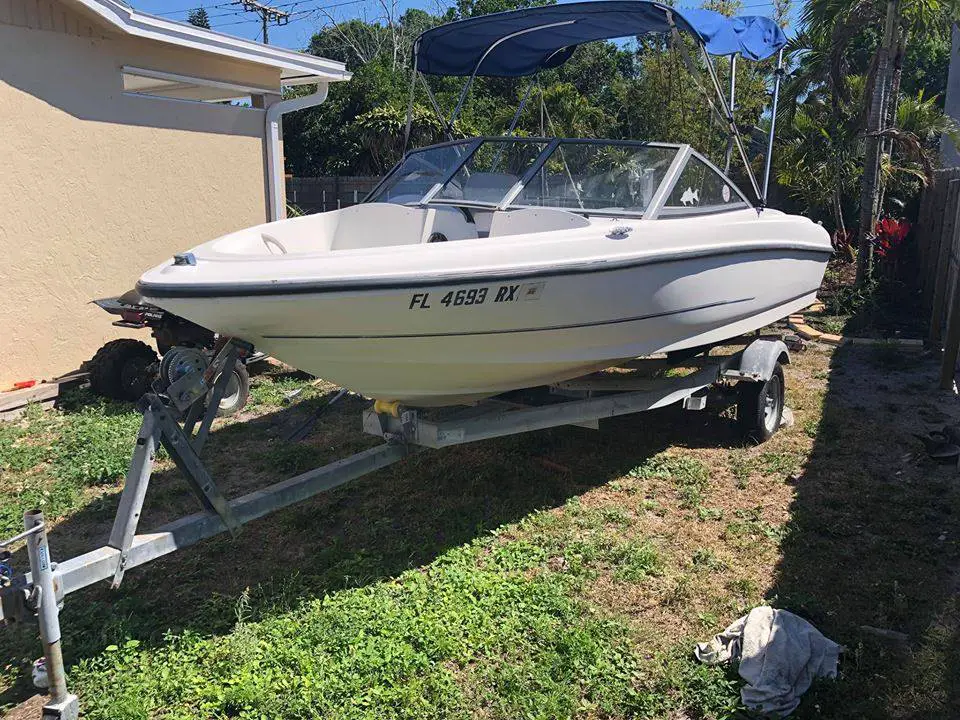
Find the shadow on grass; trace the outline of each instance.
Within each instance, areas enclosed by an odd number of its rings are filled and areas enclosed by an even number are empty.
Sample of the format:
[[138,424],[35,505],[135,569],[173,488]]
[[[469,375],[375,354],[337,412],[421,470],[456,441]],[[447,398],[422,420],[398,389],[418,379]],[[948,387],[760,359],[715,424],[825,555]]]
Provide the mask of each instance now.
[[[827,635],[846,646],[839,683],[819,682],[800,706],[797,718],[960,718],[960,638],[957,627],[957,594],[960,589],[960,479],[955,466],[938,466],[926,457],[914,435],[960,420],[960,406],[952,395],[937,395],[937,361],[882,348],[844,348],[834,353],[823,410],[812,453],[801,476],[796,479],[789,534],[785,538],[771,601],[809,619]],[[904,644],[870,628],[904,633],[910,639]]]
[[[627,472],[664,448],[692,442],[694,447],[726,446],[740,442],[734,423],[716,415],[669,409],[604,421],[600,432],[567,427],[412,455],[400,463],[245,526],[236,539],[223,534],[126,573],[121,589],[111,592],[102,583],[68,597],[61,617],[67,666],[130,637],[146,645],[162,643],[167,634],[189,630],[212,635],[232,630],[241,612],[245,621],[288,610],[304,601],[342,588],[365,585],[430,562],[444,551],[541,508],[554,507]],[[360,415],[367,402],[349,395],[327,412],[304,443],[287,443],[281,438],[330,397],[325,395],[243,422],[220,427],[211,436],[204,453],[205,463],[226,495],[234,497],[380,443],[379,439],[360,433]],[[74,556],[106,543],[119,494],[97,499],[55,527],[49,538],[54,559]],[[139,531],[146,532],[165,522],[196,511],[196,502],[175,468],[154,473]],[[33,628],[21,627],[7,634],[3,662],[35,657],[39,651]],[[32,693],[26,664],[16,685],[0,699],[0,704],[15,702]],[[28,563],[22,551],[13,560],[20,569]]]

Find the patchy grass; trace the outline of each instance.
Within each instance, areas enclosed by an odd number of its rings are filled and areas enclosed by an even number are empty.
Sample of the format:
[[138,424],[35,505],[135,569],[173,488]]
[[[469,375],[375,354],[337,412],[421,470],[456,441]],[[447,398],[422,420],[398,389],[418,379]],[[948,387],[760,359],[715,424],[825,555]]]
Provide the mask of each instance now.
[[608,555],[607,559],[614,569],[612,574],[615,578],[637,583],[649,576],[655,576],[663,574],[664,562],[657,548],[649,541],[628,541],[616,545]]
[[714,572],[718,572],[726,569],[726,565],[720,560],[712,549],[708,548],[699,548],[692,554],[691,561],[695,569]]
[[[409,571],[394,580],[308,602],[295,611],[250,624],[238,623],[231,634],[217,641],[190,634],[175,638],[160,652],[145,651],[136,646],[114,647],[79,668],[81,692],[95,699],[86,706],[91,717],[147,717],[162,709],[182,708],[182,717],[210,716],[291,717],[445,717],[465,713],[479,701],[496,717],[567,717],[587,706],[605,714],[657,704],[660,698],[633,681],[640,665],[619,622],[592,617],[572,599],[565,576],[544,571],[529,578],[511,569],[514,562],[482,568],[483,542],[446,553],[427,571]],[[103,686],[119,682],[107,696],[98,694]],[[716,682],[711,674],[703,678],[707,687]]]
[[86,390],[72,391],[62,400],[62,412],[45,412],[38,406],[31,408],[17,420],[0,424],[0,535],[7,536],[22,530],[22,510],[37,506],[55,519],[78,509],[90,501],[92,490],[113,487],[125,475],[141,417],[131,405],[95,398]]
[[697,508],[704,500],[703,494],[708,484],[709,476],[707,467],[699,460],[688,456],[663,453],[649,459],[642,465],[634,469],[631,474],[640,479],[664,479],[672,481],[676,488],[677,494],[682,506],[688,508]]
[[826,333],[838,335],[843,335],[847,325],[853,315],[845,314],[841,315],[817,314],[808,314],[804,317],[809,325],[816,329]]
[[[919,457],[913,433],[960,420],[960,409],[935,397],[937,364],[918,358],[877,360],[873,349],[809,350],[787,367],[788,400],[798,422],[762,446],[743,445],[729,417],[668,410],[604,422],[600,432],[565,428],[411,456],[401,463],[252,524],[234,540],[222,535],[130,572],[116,593],[96,586],[68,598],[62,616],[71,685],[80,693],[86,718],[649,718],[743,718],[735,669],[704,668],[690,659],[691,648],[761,601],[798,612],[847,647],[837,682],[816,682],[795,716],[802,718],[957,718],[958,612],[955,596],[960,569],[960,490],[953,471]],[[55,560],[98,546],[109,530],[138,417],[132,408],[78,395],[56,412],[31,411],[17,423],[0,424],[0,523],[15,532],[24,508],[40,504],[54,523],[51,544]],[[356,431],[363,400],[349,396],[324,414],[307,440],[293,445],[280,439],[330,398],[331,388],[273,368],[255,377],[246,423],[218,421],[204,455],[213,475],[231,497],[378,443]],[[4,629],[0,662],[0,708],[29,696],[29,660],[39,652],[31,627]],[[144,530],[196,509],[195,501],[167,460],[160,459],[141,524]],[[863,624],[908,634],[907,647],[890,648],[860,632]]]

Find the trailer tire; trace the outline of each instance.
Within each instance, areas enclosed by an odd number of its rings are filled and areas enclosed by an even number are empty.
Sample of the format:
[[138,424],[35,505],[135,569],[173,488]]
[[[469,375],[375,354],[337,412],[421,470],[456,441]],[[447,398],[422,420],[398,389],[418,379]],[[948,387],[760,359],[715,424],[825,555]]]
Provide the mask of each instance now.
[[249,396],[250,384],[249,374],[243,362],[238,359],[233,370],[233,376],[227,387],[217,412],[217,417],[226,417],[239,413],[246,404]]
[[778,362],[769,379],[764,382],[739,382],[738,389],[737,417],[742,431],[746,438],[758,443],[762,443],[770,439],[779,429],[784,407],[785,393],[784,375],[782,365]]
[[88,363],[89,378],[91,390],[96,394],[118,400],[135,401],[148,391],[156,373],[157,356],[154,350],[146,344],[138,340],[125,338],[111,341],[102,346]]

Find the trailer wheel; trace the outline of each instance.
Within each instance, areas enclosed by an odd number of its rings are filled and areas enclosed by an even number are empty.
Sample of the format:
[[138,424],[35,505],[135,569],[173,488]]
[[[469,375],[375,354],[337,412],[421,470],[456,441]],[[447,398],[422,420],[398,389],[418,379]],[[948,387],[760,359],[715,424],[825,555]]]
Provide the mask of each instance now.
[[153,349],[141,341],[127,338],[110,341],[102,346],[88,363],[90,385],[93,392],[104,397],[120,400],[135,401],[148,391],[156,373],[157,356]]
[[250,384],[249,374],[244,364],[238,360],[233,370],[217,412],[217,417],[224,417],[233,415],[241,411],[246,404],[249,396]]
[[759,443],[769,440],[779,428],[783,412],[785,393],[784,375],[782,365],[777,363],[769,380],[765,382],[741,382],[738,386],[739,394],[737,408],[737,417],[744,435],[749,439]]

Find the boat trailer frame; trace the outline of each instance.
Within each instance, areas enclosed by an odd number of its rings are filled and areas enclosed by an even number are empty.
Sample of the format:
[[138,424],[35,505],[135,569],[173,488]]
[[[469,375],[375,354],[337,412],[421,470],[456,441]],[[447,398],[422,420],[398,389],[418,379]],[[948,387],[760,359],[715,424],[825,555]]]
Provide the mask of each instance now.
[[[117,589],[126,571],[223,532],[237,533],[242,525],[396,463],[418,448],[438,448],[566,425],[598,428],[600,419],[647,411],[679,402],[687,409],[704,410],[708,391],[720,381],[766,382],[780,363],[790,362],[786,345],[780,340],[756,338],[732,356],[696,358],[699,369],[684,377],[589,376],[551,386],[546,404],[527,404],[501,396],[461,410],[445,420],[431,420],[430,411],[404,409],[393,403],[375,403],[363,413],[363,431],[384,438],[384,443],[231,500],[226,499],[199,458],[230,375],[218,370],[229,367],[250,348],[240,341],[223,341],[213,362],[205,371],[194,370],[160,392],[147,393],[138,404],[143,417],[107,545],[58,563],[52,561],[45,521],[39,509],[24,513],[25,532],[0,543],[0,550],[25,539],[31,572],[0,576],[0,625],[16,621],[38,621],[50,693],[41,717],[74,720],[79,716],[79,698],[68,692],[62,654],[59,613],[64,597],[104,579]],[[145,533],[136,532],[159,446],[164,446],[204,509]],[[642,358],[624,366],[639,369],[670,367],[669,361]]]

